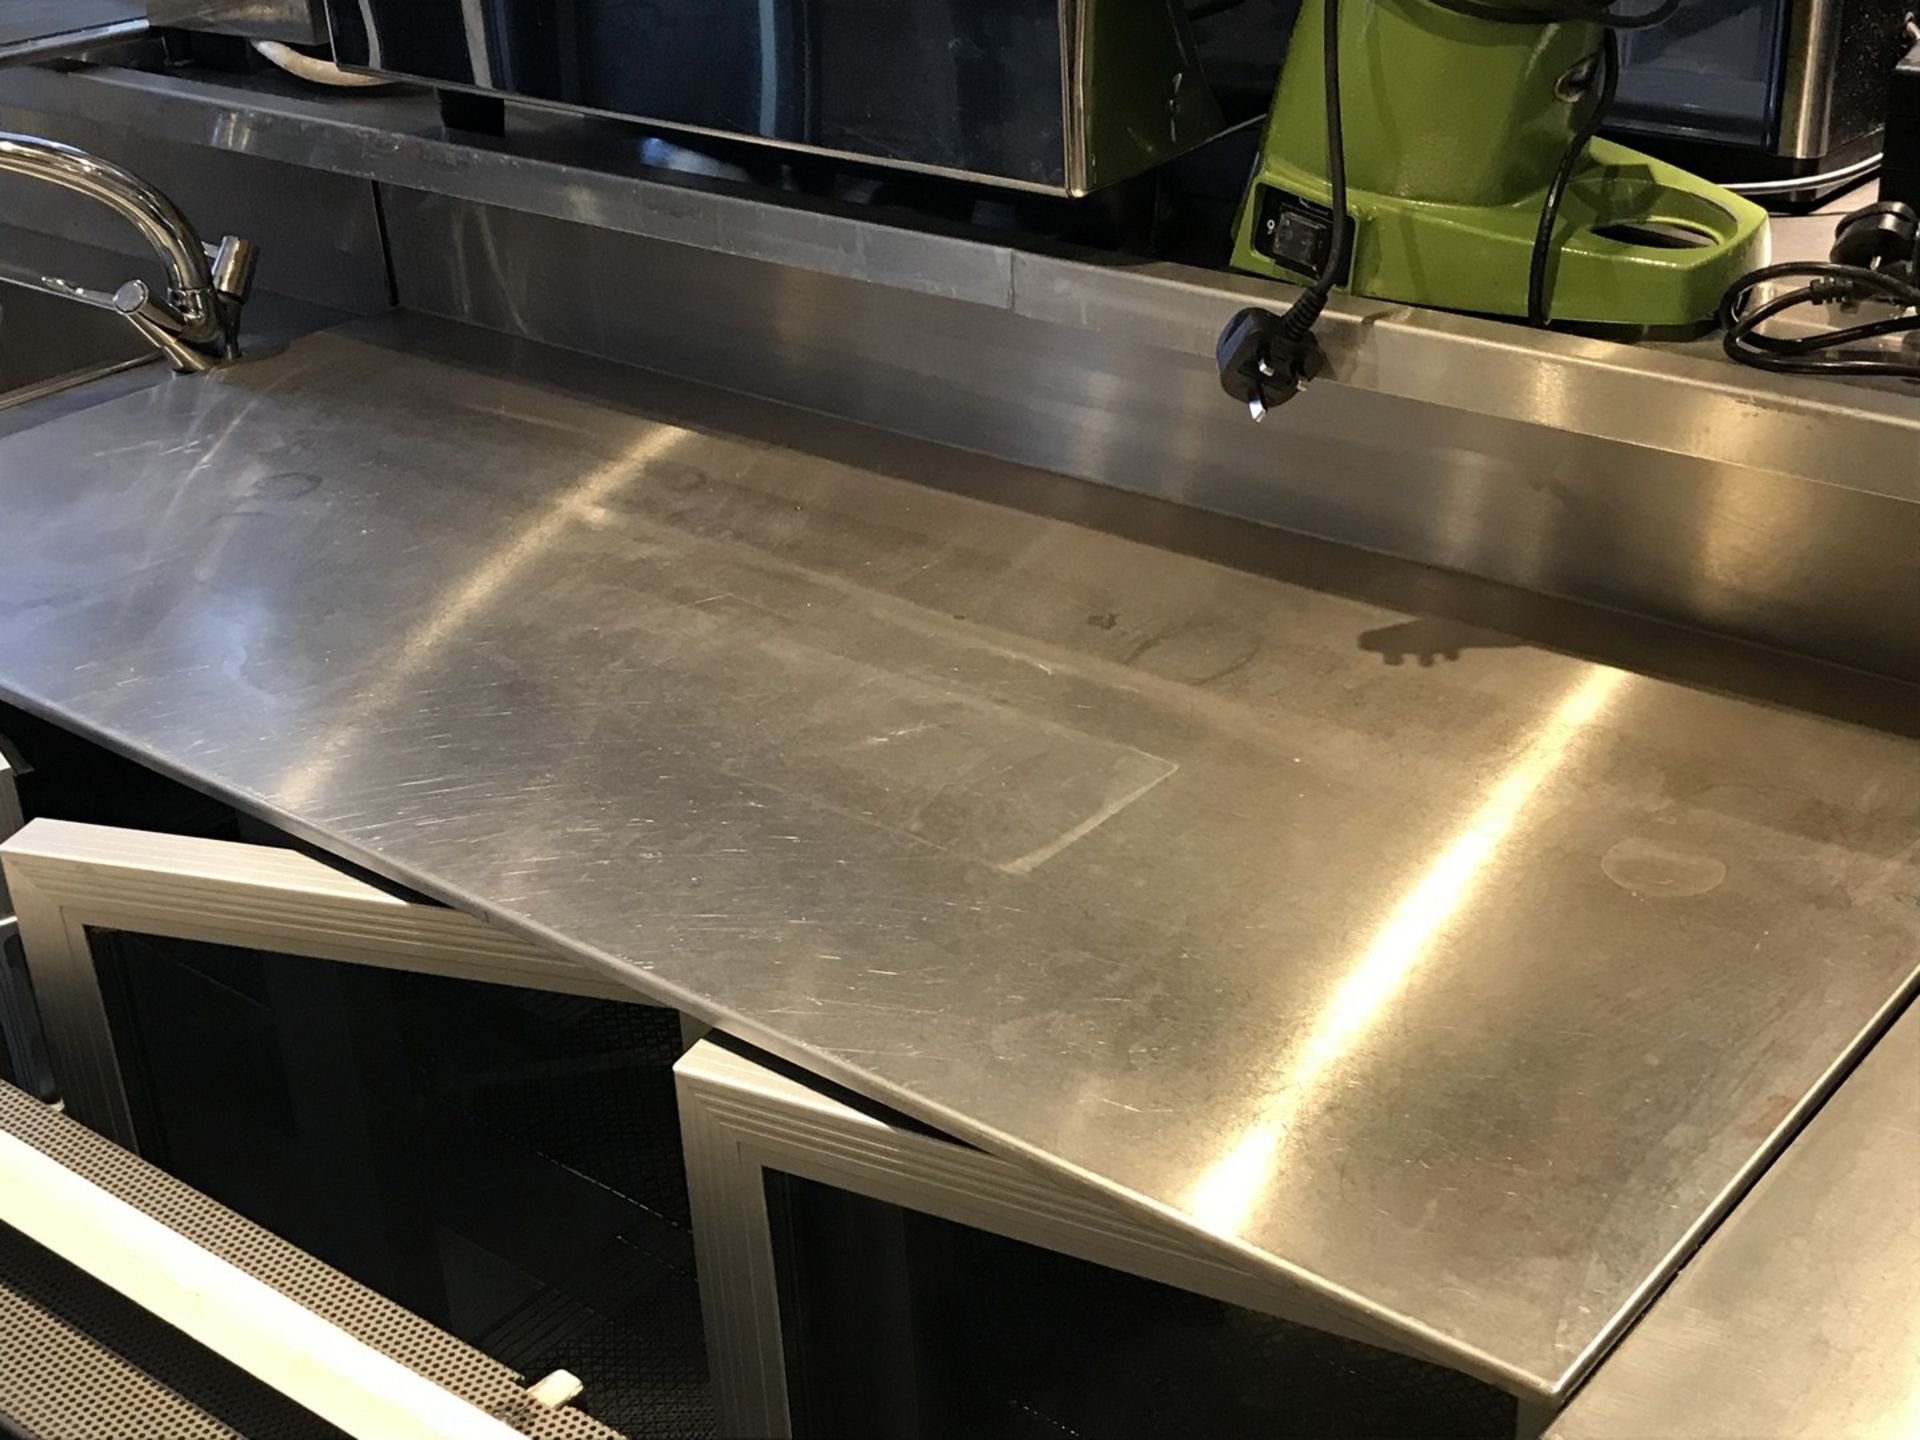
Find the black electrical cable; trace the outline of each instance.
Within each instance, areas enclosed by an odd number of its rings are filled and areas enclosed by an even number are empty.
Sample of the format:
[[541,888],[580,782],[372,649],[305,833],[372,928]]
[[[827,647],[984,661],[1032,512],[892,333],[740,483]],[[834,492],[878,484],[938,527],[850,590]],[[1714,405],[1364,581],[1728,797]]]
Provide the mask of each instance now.
[[1550,320],[1546,289],[1548,273],[1553,255],[1553,234],[1567,187],[1582,157],[1604,122],[1616,96],[1621,65],[1616,30],[1606,29],[1593,83],[1598,85],[1598,99],[1581,125],[1576,129],[1561,159],[1544,200],[1530,260],[1528,290],[1528,323],[1544,329]]
[[1347,211],[1347,184],[1339,66],[1339,0],[1325,0],[1323,12],[1323,79],[1330,208],[1334,225],[1328,251],[1313,284],[1302,293],[1281,317],[1282,333],[1301,341],[1320,316],[1331,293],[1344,275],[1350,251],[1351,226]]
[[[1920,285],[1885,271],[1827,261],[1805,261],[1769,265],[1740,278],[1729,290],[1722,304],[1723,348],[1730,358],[1750,366],[1779,373],[1808,375],[1883,376],[1920,380],[1920,363],[1886,356],[1830,354],[1860,342],[1900,333],[1920,332],[1920,313],[1904,314],[1798,337],[1771,336],[1760,329],[1766,322],[1802,306],[1881,300],[1908,310],[1920,310]],[[1748,309],[1753,293],[1766,283],[1797,278],[1810,282]]]
[[[1315,361],[1312,333],[1334,287],[1344,281],[1352,246],[1340,87],[1340,0],[1324,0],[1322,18],[1329,196],[1333,230],[1327,253],[1312,284],[1277,318],[1253,306],[1234,315],[1215,345],[1223,388],[1240,400],[1252,398],[1255,414],[1297,392]],[[1603,47],[1595,62],[1599,100],[1571,138],[1545,196],[1530,259],[1527,314],[1534,325],[1547,324],[1546,278],[1559,211],[1579,160],[1601,126],[1616,94],[1620,68],[1617,31],[1642,29],[1659,24],[1673,14],[1681,0],[1660,0],[1650,11],[1616,16],[1606,9],[1614,0],[1595,0],[1589,5],[1513,8],[1478,0],[1430,0],[1436,7],[1481,20],[1519,24],[1589,23],[1603,30]],[[1212,13],[1238,0],[1198,0],[1194,13]]]
[[1269,361],[1277,361],[1295,386],[1308,371],[1312,357],[1311,333],[1333,290],[1344,277],[1350,253],[1352,227],[1347,211],[1348,193],[1341,98],[1339,56],[1340,0],[1323,0],[1323,76],[1329,192],[1333,229],[1326,256],[1313,283],[1303,291],[1280,317],[1270,348]]
[[1528,321],[1536,327],[1545,328],[1550,319],[1545,283],[1553,252],[1552,238],[1567,188],[1585,150],[1599,132],[1616,97],[1621,66],[1618,32],[1651,28],[1672,17],[1681,0],[1663,0],[1648,11],[1622,16],[1594,6],[1510,7],[1478,0],[1429,0],[1439,8],[1487,22],[1522,24],[1587,23],[1603,29],[1603,46],[1596,61],[1599,98],[1582,124],[1577,128],[1561,158],[1544,200],[1530,258],[1528,288]]
[[1244,308],[1230,319],[1217,340],[1215,354],[1223,389],[1237,400],[1250,404],[1255,420],[1300,392],[1320,361],[1313,330],[1334,288],[1345,278],[1351,254],[1352,224],[1348,211],[1348,191],[1340,76],[1340,0],[1324,0],[1322,53],[1328,182],[1331,231],[1316,276],[1278,317],[1258,306]]
[[1204,20],[1240,7],[1248,0],[1199,0],[1186,9],[1186,15],[1189,20]]
[[1325,0],[1323,18],[1323,78],[1331,211],[1333,215],[1334,231],[1330,249],[1311,293],[1318,294],[1322,306],[1333,288],[1341,281],[1347,265],[1351,240],[1351,226],[1347,211],[1347,183],[1342,110],[1339,56],[1340,0]]

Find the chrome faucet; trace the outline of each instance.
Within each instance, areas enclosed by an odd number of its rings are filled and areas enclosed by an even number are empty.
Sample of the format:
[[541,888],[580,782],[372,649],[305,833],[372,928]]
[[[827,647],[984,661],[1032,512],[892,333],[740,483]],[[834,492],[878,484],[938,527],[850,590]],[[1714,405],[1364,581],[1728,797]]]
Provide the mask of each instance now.
[[168,294],[158,297],[140,280],[131,280],[111,294],[86,289],[52,277],[41,278],[41,287],[120,314],[183,373],[202,373],[240,358],[239,316],[249,293],[258,250],[252,242],[228,235],[217,246],[205,245],[176,205],[163,194],[123,168],[65,144],[32,136],[0,132],[0,170],[37,178],[96,199],[134,224],[165,263],[169,278]]

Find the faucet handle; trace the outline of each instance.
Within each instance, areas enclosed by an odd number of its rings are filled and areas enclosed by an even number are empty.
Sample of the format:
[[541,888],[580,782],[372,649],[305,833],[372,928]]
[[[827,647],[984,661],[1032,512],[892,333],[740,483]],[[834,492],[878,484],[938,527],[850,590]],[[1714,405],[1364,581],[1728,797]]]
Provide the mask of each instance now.
[[121,286],[111,300],[112,305],[130,324],[165,356],[180,373],[204,373],[216,366],[216,358],[187,343],[182,337],[184,323],[181,316],[164,303],[154,298],[144,281],[132,280]]
[[213,286],[218,293],[237,304],[243,304],[249,297],[260,248],[256,243],[233,235],[226,235],[217,247],[206,246],[211,253]]
[[119,310],[115,295],[106,292],[85,288],[59,277],[40,276],[36,287],[50,293],[68,298],[100,309]]

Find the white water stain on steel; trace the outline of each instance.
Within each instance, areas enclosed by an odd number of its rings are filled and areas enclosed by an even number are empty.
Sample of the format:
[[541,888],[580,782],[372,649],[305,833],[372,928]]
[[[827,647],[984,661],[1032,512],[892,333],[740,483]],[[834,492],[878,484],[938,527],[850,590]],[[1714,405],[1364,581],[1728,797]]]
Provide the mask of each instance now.
[[1684,898],[1702,895],[1716,889],[1726,879],[1727,866],[1712,856],[1676,850],[1644,839],[1628,838],[1608,848],[1600,862],[1605,875],[1631,893],[1648,898]]

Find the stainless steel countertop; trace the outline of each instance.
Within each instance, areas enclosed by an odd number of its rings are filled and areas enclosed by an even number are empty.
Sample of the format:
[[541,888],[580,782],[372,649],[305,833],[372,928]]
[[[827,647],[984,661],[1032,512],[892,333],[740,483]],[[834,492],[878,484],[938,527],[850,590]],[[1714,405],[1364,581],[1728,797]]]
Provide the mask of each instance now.
[[392,322],[197,381],[173,381],[0,441],[0,691],[370,867],[626,977],[637,988],[964,1138],[1076,1178],[1270,1266],[1279,1287],[1530,1397],[1562,1397],[1920,981],[1920,744],[1876,726],[1914,727],[1914,690],[1167,507],[718,392],[425,325]]
[[43,54],[63,54],[78,48],[79,43],[105,43],[143,33],[147,26],[146,8],[142,0],[5,0],[0,5],[0,61],[24,60]]
[[1612,1355],[1548,1434],[1548,1440],[1786,1440],[1909,1440],[1920,1432],[1920,1010],[1909,1010],[1869,1055]]

